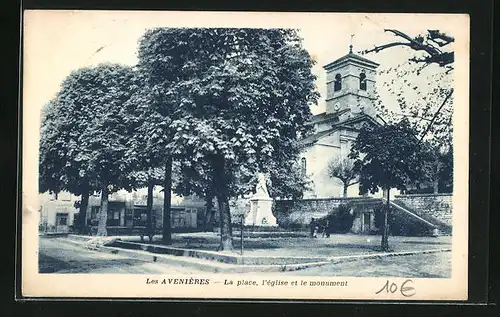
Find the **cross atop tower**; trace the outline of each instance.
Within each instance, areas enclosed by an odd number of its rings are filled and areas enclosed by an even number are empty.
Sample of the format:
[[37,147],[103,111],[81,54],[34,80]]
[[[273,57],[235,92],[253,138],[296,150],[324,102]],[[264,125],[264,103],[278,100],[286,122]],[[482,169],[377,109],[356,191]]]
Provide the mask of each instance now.
[[351,36],[349,48],[349,53],[353,53],[352,49],[353,47],[353,39],[355,35],[356,34],[351,34],[350,38]]

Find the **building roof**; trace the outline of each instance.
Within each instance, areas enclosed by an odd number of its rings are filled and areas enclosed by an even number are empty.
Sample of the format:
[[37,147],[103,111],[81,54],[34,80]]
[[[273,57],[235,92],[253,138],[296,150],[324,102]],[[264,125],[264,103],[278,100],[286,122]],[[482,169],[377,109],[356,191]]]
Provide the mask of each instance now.
[[331,120],[334,121],[334,119],[339,117],[342,114],[350,110],[348,109],[343,109],[336,112],[330,113],[328,113],[324,112],[319,114],[313,115],[310,120],[305,124],[309,125],[316,124],[327,120]]
[[300,140],[300,144],[304,146],[315,143],[315,142],[321,138],[326,136],[337,129],[332,128],[330,129],[313,134],[306,137],[304,139]]
[[350,52],[346,55],[322,67],[327,70],[333,68],[349,61],[353,61],[356,62],[375,68],[379,66],[380,64]]
[[364,121],[369,122],[372,126],[379,125],[380,125],[380,123],[376,121],[373,117],[365,113],[362,114],[358,115],[357,115],[346,120],[338,123],[336,123],[333,125],[335,129],[344,128],[358,130],[360,129],[358,129],[353,127],[354,124],[360,122]]
[[331,133],[338,130],[342,129],[359,130],[352,125],[359,122],[366,121],[373,125],[381,125],[374,118],[366,114],[361,114],[356,116],[340,122],[332,124],[332,128],[310,135],[299,141],[302,146],[305,146],[313,144],[320,139],[327,136]]

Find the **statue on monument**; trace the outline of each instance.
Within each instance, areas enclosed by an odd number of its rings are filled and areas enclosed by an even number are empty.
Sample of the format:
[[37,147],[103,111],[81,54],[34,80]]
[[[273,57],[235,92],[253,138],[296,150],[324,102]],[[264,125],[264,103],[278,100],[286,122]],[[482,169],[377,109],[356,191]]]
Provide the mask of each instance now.
[[266,183],[266,178],[264,173],[258,173],[258,182],[256,186],[256,191],[254,195],[250,198],[250,211],[245,218],[245,225],[260,226],[277,226],[277,222],[272,212],[273,199],[270,198]]
[[256,187],[256,192],[254,196],[252,197],[269,198],[269,193],[267,189],[266,181],[264,173],[259,173],[258,176],[258,183]]

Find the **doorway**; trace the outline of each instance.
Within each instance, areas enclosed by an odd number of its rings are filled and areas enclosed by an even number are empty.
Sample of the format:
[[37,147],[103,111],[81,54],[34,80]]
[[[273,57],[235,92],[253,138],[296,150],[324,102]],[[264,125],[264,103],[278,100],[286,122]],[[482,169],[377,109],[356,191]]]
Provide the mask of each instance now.
[[362,229],[361,227],[362,233],[368,234],[371,230],[371,214],[369,213],[363,213],[362,216]]
[[66,233],[69,231],[68,222],[68,213],[57,213],[56,216],[56,232]]

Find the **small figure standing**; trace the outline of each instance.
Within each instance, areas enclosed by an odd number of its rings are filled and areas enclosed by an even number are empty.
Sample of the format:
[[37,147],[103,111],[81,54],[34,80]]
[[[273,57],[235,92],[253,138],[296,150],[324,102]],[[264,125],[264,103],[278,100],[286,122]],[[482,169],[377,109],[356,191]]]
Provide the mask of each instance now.
[[326,223],[323,229],[323,231],[322,236],[325,237],[329,238],[330,236],[330,230],[329,232],[330,223],[329,219],[326,219]]
[[316,236],[317,229],[316,228],[316,223],[315,218],[311,218],[310,225],[310,237],[313,238]]

